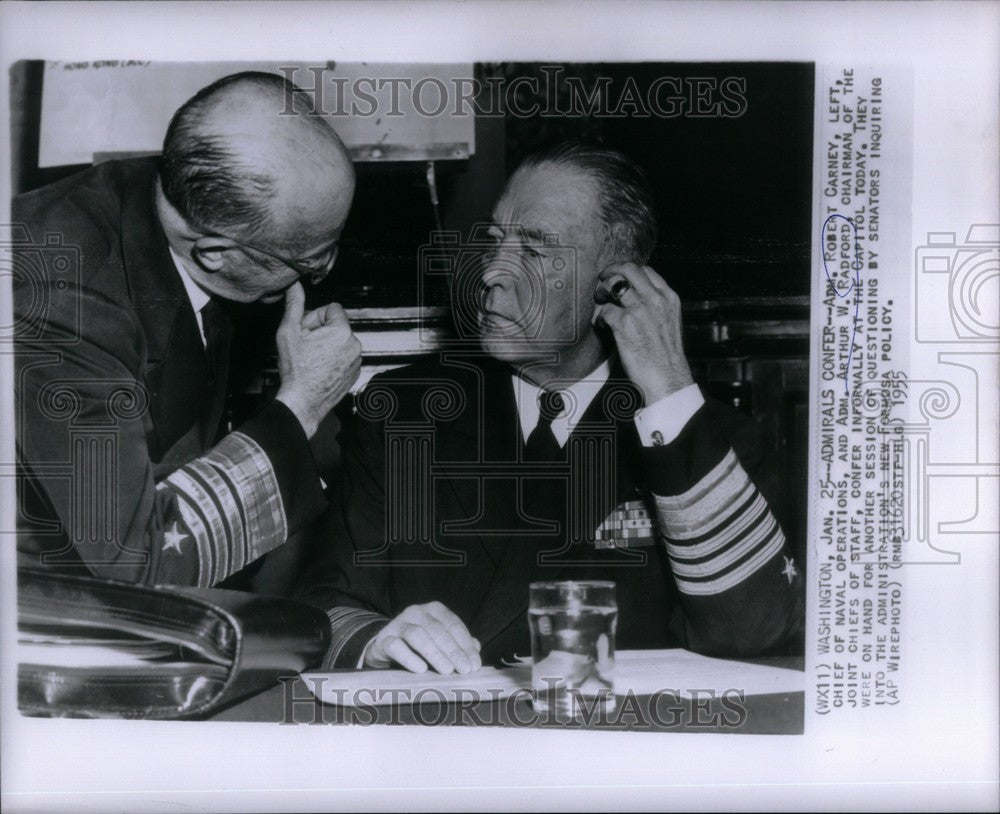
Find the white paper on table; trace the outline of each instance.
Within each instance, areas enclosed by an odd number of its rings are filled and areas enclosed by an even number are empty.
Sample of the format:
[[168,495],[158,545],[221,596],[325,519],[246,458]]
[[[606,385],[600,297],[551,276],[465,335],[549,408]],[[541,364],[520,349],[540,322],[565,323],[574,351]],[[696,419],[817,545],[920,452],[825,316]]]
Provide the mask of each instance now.
[[649,695],[662,690],[676,690],[689,699],[695,690],[713,689],[718,693],[731,689],[741,690],[746,696],[776,693],[799,692],[804,690],[804,672],[781,667],[760,665],[724,659],[710,658],[679,648],[668,650],[638,650],[617,652],[615,662],[615,692],[622,695],[630,691],[636,695]]
[[[337,672],[306,672],[302,677],[309,689],[322,702],[342,706],[376,706],[397,703],[420,703],[467,702],[471,700],[499,700],[530,688],[530,659],[521,666],[498,669],[488,667],[467,675],[441,675],[430,671],[420,674],[402,670],[372,670]],[[683,649],[619,651],[615,657],[615,694],[651,695],[661,691],[691,698],[695,692],[713,690],[718,694],[733,689],[741,691],[745,696],[804,691],[804,674],[798,670],[704,657]]]

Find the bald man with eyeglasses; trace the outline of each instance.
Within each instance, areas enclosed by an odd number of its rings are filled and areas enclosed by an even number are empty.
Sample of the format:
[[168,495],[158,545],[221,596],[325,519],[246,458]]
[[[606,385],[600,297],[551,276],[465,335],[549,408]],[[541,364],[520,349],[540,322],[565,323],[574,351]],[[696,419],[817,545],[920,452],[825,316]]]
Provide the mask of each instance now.
[[[308,99],[279,75],[244,73],[226,77],[199,91],[173,115],[160,157],[108,162],[14,199],[15,251],[21,273],[15,276],[17,439],[20,464],[18,562],[140,583],[212,586],[250,564],[302,528],[325,507],[323,488],[309,444],[320,422],[352,386],[360,368],[360,347],[339,304],[306,312],[304,287],[329,275],[355,190],[351,160],[336,133],[310,109]],[[221,431],[232,329],[226,304],[283,301],[284,315],[276,336],[281,384],[275,399],[250,421],[227,435]]]

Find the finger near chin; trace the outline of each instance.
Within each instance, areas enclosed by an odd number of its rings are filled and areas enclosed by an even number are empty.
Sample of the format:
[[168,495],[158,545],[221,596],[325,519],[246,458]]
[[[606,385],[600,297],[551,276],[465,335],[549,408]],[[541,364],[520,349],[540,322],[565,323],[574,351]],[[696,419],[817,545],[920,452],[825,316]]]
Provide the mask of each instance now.
[[285,316],[289,318],[301,318],[304,308],[304,303],[305,297],[304,290],[300,283],[296,282],[286,289],[284,293]]

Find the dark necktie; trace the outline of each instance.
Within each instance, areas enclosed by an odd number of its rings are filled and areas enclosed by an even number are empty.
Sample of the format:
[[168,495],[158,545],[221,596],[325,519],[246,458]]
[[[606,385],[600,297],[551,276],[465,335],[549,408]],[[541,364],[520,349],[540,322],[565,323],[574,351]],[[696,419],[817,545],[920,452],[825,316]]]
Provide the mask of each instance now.
[[[536,519],[561,522],[565,515],[565,473],[558,471],[546,472],[540,471],[523,482],[523,506],[528,515]],[[564,400],[558,393],[543,391],[539,400],[540,413],[538,422],[525,442],[524,460],[537,463],[550,462],[558,467],[558,462],[565,460],[565,450],[561,448],[552,431],[552,420],[563,411]],[[545,547],[551,547],[551,543],[547,543]]]
[[538,461],[554,461],[563,458],[563,451],[554,435],[551,425],[553,421],[562,411],[564,407],[564,400],[558,392],[542,391],[539,400],[540,413],[538,422],[527,438],[525,444],[524,456],[525,460]]
[[231,321],[218,301],[213,297],[200,310],[206,343],[206,352],[210,365],[210,373],[214,381],[221,373],[224,377],[228,367],[228,358],[231,333]]
[[203,445],[208,446],[214,445],[225,433],[223,420],[227,393],[229,356],[232,334],[232,322],[222,305],[213,297],[200,311],[206,343],[205,349],[209,365],[209,378],[206,384],[206,398],[202,406],[202,437]]

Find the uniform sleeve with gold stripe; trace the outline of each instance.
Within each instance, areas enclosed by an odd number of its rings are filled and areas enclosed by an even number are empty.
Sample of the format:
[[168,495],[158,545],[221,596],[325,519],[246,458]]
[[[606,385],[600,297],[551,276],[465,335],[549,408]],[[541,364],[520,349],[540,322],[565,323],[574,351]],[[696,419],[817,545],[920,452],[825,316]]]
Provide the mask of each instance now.
[[279,402],[273,402],[259,417],[243,428],[228,435],[208,453],[180,467],[156,486],[158,502],[162,507],[162,531],[153,546],[153,581],[210,586],[233,574],[286,540],[291,522],[299,520],[288,512],[289,507],[301,502],[302,494],[317,491],[318,476],[309,465],[311,458],[305,436],[294,416]]
[[[276,401],[200,457],[192,457],[161,474],[155,473],[149,445],[151,433],[141,374],[141,333],[120,304],[83,289],[78,293],[85,329],[76,337],[63,309],[49,315],[41,339],[19,343],[16,360],[17,446],[21,469],[21,506],[19,556],[35,565],[80,568],[93,575],[137,583],[211,586],[280,544],[324,509],[325,499],[307,437],[289,408]],[[27,526],[24,516],[37,506],[57,521]],[[110,411],[124,393],[143,409]]]
[[679,634],[691,649],[708,654],[744,656],[773,652],[792,639],[801,613],[803,579],[782,529],[751,475],[759,466],[755,424],[747,420],[720,420],[720,405],[701,406],[672,442],[643,448],[641,452],[656,508],[657,520],[684,611]]
[[380,630],[389,623],[390,619],[376,612],[354,607],[339,606],[327,610],[331,625],[331,643],[320,669],[359,668],[363,666],[362,660],[368,645]]

